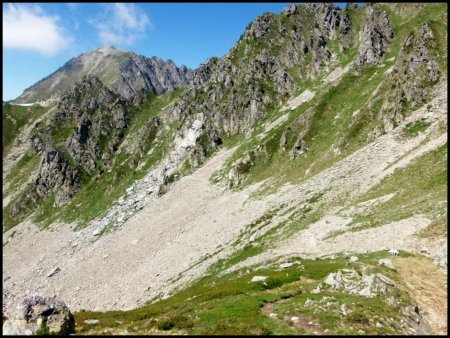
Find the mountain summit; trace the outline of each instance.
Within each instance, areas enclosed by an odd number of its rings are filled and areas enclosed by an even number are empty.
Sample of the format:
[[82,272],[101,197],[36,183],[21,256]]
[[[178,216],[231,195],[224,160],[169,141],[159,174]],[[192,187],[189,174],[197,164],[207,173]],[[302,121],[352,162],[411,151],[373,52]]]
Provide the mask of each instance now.
[[142,89],[147,90],[159,95],[188,83],[192,76],[192,71],[185,66],[177,67],[172,60],[163,61],[162,59],[155,57],[150,58],[110,46],[104,46],[94,51],[85,53],[70,60],[64,65],[53,73],[25,90],[14,102],[21,103],[29,103],[44,100],[60,95],[62,91],[70,88],[76,82],[80,82],[84,75],[95,75],[112,91],[128,99]]

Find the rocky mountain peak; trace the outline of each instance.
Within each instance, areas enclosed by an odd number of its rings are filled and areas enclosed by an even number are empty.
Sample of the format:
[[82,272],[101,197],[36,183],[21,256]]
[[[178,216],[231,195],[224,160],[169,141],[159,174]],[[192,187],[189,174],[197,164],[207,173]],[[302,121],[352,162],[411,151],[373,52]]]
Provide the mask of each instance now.
[[81,80],[84,75],[95,75],[108,88],[117,94],[127,99],[132,97],[142,90],[154,93],[158,95],[181,86],[188,84],[192,77],[192,70],[184,66],[178,68],[172,60],[163,61],[162,59],[155,57],[150,58],[117,48],[113,46],[103,46],[91,52],[84,53],[77,57],[72,59],[52,74],[25,90],[23,94],[14,101],[18,103],[28,103],[60,97],[62,92]]
[[118,48],[117,48],[112,45],[104,45],[106,46],[99,47],[99,48],[94,51],[97,52],[102,52],[106,53],[118,50]]

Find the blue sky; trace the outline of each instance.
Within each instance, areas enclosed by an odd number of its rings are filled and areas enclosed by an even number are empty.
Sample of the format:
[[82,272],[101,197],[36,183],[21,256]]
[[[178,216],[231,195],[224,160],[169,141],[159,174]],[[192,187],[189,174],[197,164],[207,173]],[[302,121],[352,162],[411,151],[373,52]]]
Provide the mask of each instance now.
[[135,52],[149,57],[156,56],[166,59],[170,58],[178,65],[184,64],[190,68],[194,68],[211,56],[221,56],[228,52],[243,32],[246,26],[259,15],[265,12],[279,13],[288,3],[152,3],[142,4],[120,3],[86,4],[76,3],[14,4],[3,3],[3,101],[15,99],[23,90],[56,70],[71,58],[106,45],[110,45]]

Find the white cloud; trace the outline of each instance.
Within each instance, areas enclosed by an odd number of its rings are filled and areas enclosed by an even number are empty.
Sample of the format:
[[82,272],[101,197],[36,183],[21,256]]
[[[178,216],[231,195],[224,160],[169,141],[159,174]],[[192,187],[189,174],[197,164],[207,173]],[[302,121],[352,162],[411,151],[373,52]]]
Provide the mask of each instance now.
[[137,8],[134,4],[128,3],[117,3],[113,4],[105,4],[106,11],[101,18],[91,22],[97,28],[99,37],[103,44],[124,45],[131,45],[138,39],[144,36],[146,28],[151,26],[148,16]]
[[38,6],[27,6],[21,5],[9,4],[3,11],[3,48],[35,50],[46,56],[51,56],[56,54],[68,46],[71,40],[68,36],[64,36],[62,29],[58,24],[60,19],[56,16],[46,15],[42,8]]

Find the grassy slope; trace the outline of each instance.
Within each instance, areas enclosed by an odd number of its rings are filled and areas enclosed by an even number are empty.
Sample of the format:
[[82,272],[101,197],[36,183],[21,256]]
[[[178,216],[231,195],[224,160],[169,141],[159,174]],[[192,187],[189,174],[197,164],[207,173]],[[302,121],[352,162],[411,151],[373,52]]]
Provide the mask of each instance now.
[[[281,271],[271,268],[250,272],[239,271],[218,277],[220,271],[261,251],[264,247],[247,246],[237,252],[227,260],[221,261],[210,268],[209,274],[167,299],[130,311],[94,312],[82,311],[75,314],[78,333],[119,333],[125,331],[136,333],[245,334],[297,334],[306,332],[282,321],[266,317],[259,310],[267,303],[273,303],[273,311],[283,315],[294,315],[301,314],[320,323],[322,328],[337,334],[357,334],[359,329],[371,334],[392,334],[400,331],[388,318],[394,318],[394,324],[400,317],[399,307],[388,307],[380,296],[372,299],[335,292],[324,292],[319,295],[311,293],[312,288],[330,272],[350,265],[344,258],[316,260],[297,259],[306,267],[302,271],[296,266]],[[372,120],[365,120],[352,128],[348,128],[354,111],[364,106],[392,63],[385,61],[380,68],[368,67],[359,78],[352,74],[346,74],[337,86],[323,91],[319,82],[308,83],[308,88],[318,93],[311,103],[300,106],[290,114],[288,121],[270,131],[264,139],[271,151],[268,157],[251,169],[248,184],[270,177],[276,177],[278,186],[287,181],[298,183],[309,176],[304,174],[309,167],[312,176],[363,145],[368,131],[374,126]],[[388,194],[398,187],[398,181],[404,182],[404,188],[386,205],[377,206],[364,221],[373,226],[404,214],[402,206],[410,213],[418,206],[435,208],[434,202],[443,201],[446,191],[445,185],[447,172],[442,162],[446,159],[446,147],[442,147],[436,151],[424,156],[410,167],[397,171],[360,200],[365,200]],[[295,161],[290,160],[287,153],[280,152],[277,145],[285,127],[297,117],[304,113],[309,104],[316,107],[311,127],[305,138],[310,150]],[[441,28],[443,24],[438,21],[442,5],[435,7],[429,7],[419,16],[406,19],[392,16],[396,38],[391,52],[385,56],[384,61],[396,55],[402,42],[409,32],[409,25],[417,25],[434,17],[434,24]],[[353,315],[345,318],[338,315],[338,310],[314,312],[304,306],[306,299],[318,300],[321,296],[332,296],[355,311]],[[360,256],[360,261],[352,265],[357,269],[361,261],[376,270],[398,280],[398,276],[395,272],[376,266],[376,259],[385,257],[385,252]],[[251,137],[243,141],[230,163],[242,156],[245,152],[259,144],[256,136],[262,129],[263,121]],[[314,221],[320,214],[306,212],[306,218],[292,222],[294,231]],[[341,137],[348,139],[340,155],[330,155],[327,150]],[[269,276],[267,283],[248,283],[255,274]],[[341,57],[341,66],[345,65],[351,58],[352,49]],[[442,203],[436,207],[437,222],[442,222]],[[237,136],[232,139],[225,140],[225,145],[233,145],[243,140]],[[397,296],[405,306],[409,298],[399,290]],[[269,121],[274,121],[280,112],[274,111],[267,116]],[[100,319],[98,324],[88,325],[83,322],[87,319]],[[380,328],[375,326],[370,320],[375,318],[384,325]],[[425,180],[420,180],[417,171],[422,172]],[[430,203],[423,203],[426,198],[431,198]],[[342,97],[342,92],[346,92],[346,101]],[[286,298],[285,302],[274,302]],[[338,112],[340,118],[334,119]],[[264,239],[270,239],[270,233]],[[439,228],[434,232],[441,233]]]
[[[303,316],[320,324],[321,328],[329,330],[330,334],[355,334],[361,329],[370,334],[390,334],[402,332],[397,325],[401,317],[399,308],[409,303],[407,294],[399,290],[394,291],[393,296],[401,303],[397,306],[387,306],[385,297],[368,298],[339,292],[324,291],[319,294],[311,293],[312,289],[330,273],[342,268],[352,268],[358,271],[365,265],[369,267],[369,271],[381,272],[397,281],[398,277],[395,272],[384,267],[377,266],[377,259],[386,257],[387,253],[380,252],[360,256],[360,261],[351,264],[343,255],[332,259],[311,260],[295,258],[289,260],[295,264],[287,269],[279,269],[277,265],[255,268],[251,272],[237,271],[217,278],[217,266],[211,267],[208,275],[196,281],[192,285],[170,297],[131,311],[96,312],[82,311],[75,313],[78,334],[117,334],[123,332],[135,334],[171,334],[175,333],[202,334],[297,334],[313,333],[306,328],[298,328],[282,320],[283,315],[294,316]],[[334,297],[333,309],[304,307],[305,301],[309,298],[318,302],[324,296]],[[261,313],[261,308],[270,302],[273,307],[272,311],[280,315],[276,320]],[[268,276],[266,282],[248,283],[254,275]],[[339,308],[344,303],[353,314],[346,316],[340,315]],[[88,319],[98,319],[98,324],[90,325],[83,322]],[[375,327],[375,321],[382,323],[384,327]],[[392,322],[387,318],[394,318]]]
[[3,105],[2,117],[3,147],[2,145],[3,156],[8,152],[9,148],[14,140],[20,132],[21,129],[26,125],[33,122],[48,109],[39,105],[29,106],[21,106],[9,104]]
[[372,227],[403,219],[411,216],[415,214],[425,214],[434,221],[422,235],[443,235],[447,230],[447,143],[436,150],[424,155],[405,168],[398,169],[391,175],[387,177],[364,196],[360,197],[360,201],[365,201],[392,193],[396,192],[395,196],[387,202],[370,209],[367,213],[356,217],[352,222],[357,225],[352,230],[358,230],[363,228]]
[[[304,329],[295,327],[281,320],[271,319],[263,315],[259,310],[267,303],[273,303],[272,311],[282,315],[303,315],[307,318],[319,322],[322,328],[336,334],[357,334],[359,329],[370,334],[386,334],[401,333],[396,325],[400,318],[399,307],[389,307],[381,297],[371,299],[334,292],[323,292],[318,295],[310,292],[326,274],[349,265],[342,257],[332,260],[300,260],[305,267],[300,273],[297,267],[280,272],[270,268],[249,272],[240,271],[218,277],[219,272],[239,262],[264,250],[266,244],[277,229],[255,240],[254,245],[244,247],[227,259],[220,261],[210,268],[210,274],[169,298],[132,311],[97,313],[84,311],[75,314],[79,333],[117,333],[125,331],[138,334],[153,333],[225,334],[294,334],[309,333]],[[270,177],[276,177],[278,186],[288,181],[297,183],[306,178],[305,171],[310,167],[310,175],[319,172],[365,144],[367,132],[373,128],[375,122],[364,116],[360,123],[348,128],[354,111],[364,106],[375,89],[384,77],[384,72],[394,63],[385,61],[397,54],[401,44],[409,33],[408,23],[417,26],[428,20],[440,28],[446,25],[438,21],[444,5],[428,6],[419,16],[406,18],[393,17],[394,31],[396,35],[391,52],[385,56],[380,68],[368,67],[359,78],[352,74],[345,75],[337,86],[320,93],[320,83],[310,83],[308,88],[319,93],[311,103],[302,105],[292,112],[286,122],[269,132],[264,139],[270,152],[268,157],[251,169],[246,185]],[[408,216],[416,212],[432,213],[436,220],[424,235],[436,235],[446,231],[445,204],[447,172],[445,164],[447,153],[445,146],[420,158],[407,168],[398,170],[361,199],[366,200],[400,190],[392,200],[371,210],[364,221],[373,226]],[[285,127],[297,117],[304,113],[309,105],[315,105],[315,114],[311,128],[305,138],[311,150],[294,162],[288,159],[288,155],[279,151],[277,144]],[[274,110],[259,126],[250,138],[235,137],[224,142],[226,146],[241,145],[223,170],[212,177],[213,181],[225,176],[233,162],[261,143],[256,137],[262,130],[265,121],[274,121],[280,114]],[[353,314],[344,318],[339,315],[339,308],[334,305],[329,310],[315,312],[304,306],[306,299],[318,300],[324,296],[334,296],[340,304],[344,303],[353,310]],[[402,283],[397,273],[375,265],[378,258],[385,258],[385,253],[374,253],[360,256],[360,261]],[[291,220],[288,232],[296,231],[319,219],[322,207],[311,213],[306,212],[303,218]],[[327,152],[331,145],[341,137],[347,140],[340,155],[330,156]],[[267,285],[248,283],[254,275],[269,275]],[[408,295],[398,290],[396,296],[403,306],[409,302]],[[412,136],[426,126],[411,126],[405,133]],[[84,324],[84,319],[100,319],[98,324],[92,326]],[[344,54],[340,65],[345,65],[352,58]],[[374,326],[375,321],[382,323],[381,327]],[[415,260],[414,256],[403,255],[409,259]],[[347,95],[343,101],[342,92]],[[270,215],[263,216],[270,219]]]
[[[405,30],[405,19],[394,18],[393,23],[397,38],[393,44],[393,51],[386,56],[380,65],[366,68],[361,75],[349,73],[343,76],[338,85],[330,88],[322,87],[319,82],[311,83],[309,89],[318,93],[313,100],[300,106],[291,112],[287,121],[270,131],[261,143],[256,136],[263,131],[263,121],[252,136],[244,141],[223,169],[213,175],[211,179],[214,182],[227,175],[232,163],[239,159],[248,151],[265,143],[266,156],[262,156],[249,171],[249,176],[241,187],[270,178],[270,185],[261,193],[271,193],[286,182],[298,183],[331,166],[337,161],[350,154],[367,143],[367,135],[379,122],[366,113],[369,100],[376,102],[386,93],[378,90],[378,95],[371,98],[372,94],[385,77],[384,72],[393,65],[394,61],[387,61],[394,54],[398,52],[401,45],[400,41],[408,36],[410,29]],[[397,195],[391,200],[354,218],[355,231],[364,228],[378,226],[422,213],[434,220],[421,236],[430,236],[441,235],[447,231],[446,205],[447,181],[447,170],[445,164],[447,154],[445,146],[432,153],[421,157],[412,165],[387,178],[367,195],[354,202],[356,203],[398,191]],[[291,215],[289,219],[256,239],[252,246],[247,246],[234,255],[240,257],[250,257],[256,255],[280,240],[288,237],[318,220],[332,207],[345,201],[340,200],[330,204],[320,203],[320,199],[314,210],[299,210]],[[278,145],[281,136],[286,126],[312,106],[314,113],[310,127],[304,139],[309,150],[294,161],[290,159],[288,152],[282,152]],[[408,18],[409,23],[413,22],[416,27],[428,20],[437,25],[437,19],[443,12],[443,5],[431,5],[415,18]],[[406,127],[404,131],[405,137],[412,137],[427,127],[426,123],[419,122]],[[292,146],[301,127],[296,129],[286,147],[289,150]],[[340,144],[341,154],[334,154],[329,150],[333,144]],[[274,121],[281,115],[278,111],[268,116],[267,121]],[[359,118],[353,121],[353,113],[357,110],[363,111]],[[436,50],[445,50],[443,43],[438,39]],[[347,60],[346,54],[342,54],[340,66],[345,66],[342,60]],[[376,115],[378,105],[374,103],[372,110]],[[341,93],[346,93],[344,98]]]

